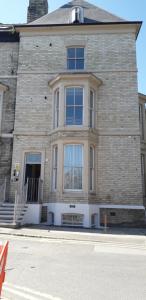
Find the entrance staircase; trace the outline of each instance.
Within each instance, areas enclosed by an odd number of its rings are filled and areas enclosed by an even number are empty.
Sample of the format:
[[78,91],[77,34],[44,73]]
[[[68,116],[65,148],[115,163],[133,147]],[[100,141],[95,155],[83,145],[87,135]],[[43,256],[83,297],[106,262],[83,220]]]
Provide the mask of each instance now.
[[24,217],[27,212],[28,207],[31,202],[37,203],[41,203],[42,201],[42,195],[43,181],[39,178],[27,178],[27,181],[23,187],[20,186],[20,184],[17,184],[15,192],[15,198],[14,203],[11,203],[11,202],[8,196],[7,189],[8,191],[9,181],[4,178],[4,180],[0,179],[0,227],[4,227],[15,228],[19,227],[24,224]]
[[23,218],[27,210],[26,196],[27,190],[27,184],[26,186],[23,190],[19,191],[21,190],[17,187],[16,191],[15,192],[15,199],[14,203],[9,202],[7,190],[9,189],[9,182],[6,178],[2,179],[4,180],[0,179],[0,227],[5,227],[14,228],[18,227],[23,224]]
[[24,205],[23,208],[19,207],[17,207],[17,220],[15,217],[16,212],[15,211],[16,208],[14,203],[11,203],[5,202],[0,204],[0,227],[15,228],[20,227],[23,221],[23,218],[27,210],[27,205]]

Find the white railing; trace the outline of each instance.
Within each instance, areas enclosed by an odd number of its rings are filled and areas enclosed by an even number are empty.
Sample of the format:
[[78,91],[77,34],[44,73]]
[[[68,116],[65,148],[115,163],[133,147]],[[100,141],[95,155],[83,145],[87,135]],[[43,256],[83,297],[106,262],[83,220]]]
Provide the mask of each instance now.
[[0,179],[0,203],[4,203],[6,200],[6,192],[7,182],[7,178],[3,178],[5,179]]

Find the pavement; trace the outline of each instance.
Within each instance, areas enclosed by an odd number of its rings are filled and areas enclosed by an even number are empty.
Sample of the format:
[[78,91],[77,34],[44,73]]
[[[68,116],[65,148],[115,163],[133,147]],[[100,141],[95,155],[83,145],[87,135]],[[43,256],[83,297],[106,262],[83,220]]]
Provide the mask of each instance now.
[[117,242],[138,243],[144,243],[146,246],[146,228],[109,228],[93,229],[75,228],[61,227],[57,227],[45,225],[32,225],[28,226],[22,227],[18,229],[6,228],[0,228],[0,235],[11,236],[25,237],[36,238],[41,238],[53,240],[67,240],[72,241],[93,242]]

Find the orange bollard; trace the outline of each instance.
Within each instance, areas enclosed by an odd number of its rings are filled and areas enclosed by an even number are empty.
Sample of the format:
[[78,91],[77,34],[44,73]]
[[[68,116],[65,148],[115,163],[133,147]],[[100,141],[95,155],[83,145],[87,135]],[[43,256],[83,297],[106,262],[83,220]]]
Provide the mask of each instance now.
[[1,296],[2,289],[2,285],[5,279],[5,269],[7,258],[8,250],[8,246],[9,242],[6,242],[4,246],[2,245],[0,245],[0,294]]

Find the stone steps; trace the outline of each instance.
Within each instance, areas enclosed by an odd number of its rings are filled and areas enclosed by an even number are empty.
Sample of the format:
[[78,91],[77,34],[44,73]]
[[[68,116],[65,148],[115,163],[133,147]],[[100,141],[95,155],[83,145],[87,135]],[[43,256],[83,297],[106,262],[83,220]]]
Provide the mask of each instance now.
[[0,227],[3,227],[16,228],[21,225],[22,220],[24,215],[27,210],[27,205],[24,206],[24,207],[21,212],[21,207],[18,207],[18,212],[20,209],[20,216],[16,223],[15,221],[14,223],[14,204],[5,202],[5,203],[0,204]]

